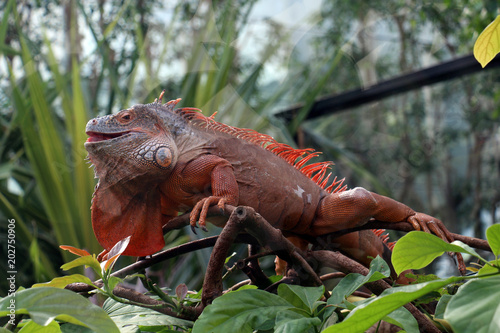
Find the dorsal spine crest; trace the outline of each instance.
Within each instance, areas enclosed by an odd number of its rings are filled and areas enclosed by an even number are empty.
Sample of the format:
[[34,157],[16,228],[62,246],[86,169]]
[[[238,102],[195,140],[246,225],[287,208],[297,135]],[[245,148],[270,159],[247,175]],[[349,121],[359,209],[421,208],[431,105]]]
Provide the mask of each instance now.
[[263,134],[251,129],[244,129],[235,127],[215,121],[214,117],[216,113],[209,117],[202,114],[201,110],[194,108],[180,108],[173,111],[193,124],[215,131],[228,134],[245,141],[258,145],[283,159],[328,192],[333,193],[345,191],[348,185],[343,185],[345,178],[337,180],[337,176],[330,186],[326,187],[331,174],[327,172],[334,163],[330,161],[307,164],[312,158],[317,157],[320,153],[311,148],[303,149],[296,149],[286,144],[278,142],[269,135]]

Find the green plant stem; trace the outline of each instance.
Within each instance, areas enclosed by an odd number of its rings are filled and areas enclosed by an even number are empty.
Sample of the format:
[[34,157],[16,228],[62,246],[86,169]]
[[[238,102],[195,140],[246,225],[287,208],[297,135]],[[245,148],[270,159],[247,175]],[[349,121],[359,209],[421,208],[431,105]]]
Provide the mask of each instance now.
[[161,301],[162,300],[173,309],[175,310],[179,310],[179,304],[175,302],[175,300],[165,293],[155,284],[148,281],[150,283],[148,283],[153,292],[160,297]]
[[147,308],[152,309],[161,309],[167,307],[168,304],[164,304],[152,305],[133,301],[120,297],[117,296],[112,293],[106,293],[106,295],[116,301],[124,304],[138,306]]

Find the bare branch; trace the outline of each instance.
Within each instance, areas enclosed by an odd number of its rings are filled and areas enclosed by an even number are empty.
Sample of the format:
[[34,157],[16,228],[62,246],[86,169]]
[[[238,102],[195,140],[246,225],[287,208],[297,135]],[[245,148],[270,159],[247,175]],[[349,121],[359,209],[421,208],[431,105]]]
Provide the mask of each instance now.
[[163,305],[166,307],[158,308],[150,308],[156,311],[170,316],[182,319],[191,320],[196,320],[201,313],[201,309],[196,308],[192,307],[182,307],[180,314],[172,310],[167,303],[153,299],[143,294],[132,289],[127,288],[120,286],[116,286],[112,293],[119,297],[120,297],[139,303],[147,305]]
[[212,302],[212,300],[222,294],[222,269],[230,247],[236,238],[237,234],[244,230],[257,239],[261,246],[271,250],[298,270],[304,273],[301,277],[306,284],[322,285],[321,280],[299,252],[297,248],[284,237],[281,231],[271,226],[261,215],[257,214],[253,208],[249,207],[236,207],[226,205],[225,214],[231,212],[230,217],[219,237],[218,241],[214,247],[207,269],[203,286],[202,303],[204,306]]

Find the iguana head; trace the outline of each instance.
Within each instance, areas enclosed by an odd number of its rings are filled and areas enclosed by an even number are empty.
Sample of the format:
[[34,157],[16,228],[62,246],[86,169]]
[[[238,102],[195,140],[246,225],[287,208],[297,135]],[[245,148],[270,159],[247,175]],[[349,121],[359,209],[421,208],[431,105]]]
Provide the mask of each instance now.
[[172,110],[179,100],[172,101],[162,105],[161,101],[143,105],[137,105],[113,115],[96,118],[89,121],[86,127],[86,132],[89,137],[85,145],[99,181],[95,191],[92,203],[92,221],[94,232],[99,242],[106,250],[110,250],[117,242],[128,236],[132,236],[129,245],[124,254],[136,256],[149,255],[160,250],[164,245],[162,226],[165,221],[161,211],[161,196],[157,186],[170,174],[178,161],[178,150],[174,140],[181,131],[185,131],[185,121]]
[[165,177],[176,164],[178,154],[174,139],[174,135],[177,127],[175,123],[179,121],[178,117],[171,117],[173,121],[169,122],[166,116],[175,116],[171,110],[178,100],[166,104],[156,103],[144,105],[136,105],[128,109],[120,111],[116,114],[92,119],[87,123],[86,132],[89,137],[84,145],[95,168],[96,175],[101,181],[105,181],[109,185],[113,185],[119,182],[129,182],[134,179],[143,182],[142,176],[152,181],[156,177]]

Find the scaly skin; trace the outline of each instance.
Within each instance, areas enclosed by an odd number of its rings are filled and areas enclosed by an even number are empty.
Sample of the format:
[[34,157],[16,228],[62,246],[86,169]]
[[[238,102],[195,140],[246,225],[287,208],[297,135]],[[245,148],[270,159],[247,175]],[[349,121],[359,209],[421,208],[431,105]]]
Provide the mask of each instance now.
[[[161,101],[145,105],[137,105],[116,114],[90,120],[85,129],[89,137],[85,145],[99,181],[92,201],[92,223],[97,239],[106,250],[110,250],[115,243],[132,234],[130,243],[124,254],[135,256],[149,255],[161,250],[164,245],[162,226],[179,213],[191,210],[190,221],[192,226],[205,227],[208,206],[218,205],[222,208],[226,204],[251,206],[275,227],[298,240],[301,235],[316,236],[364,224],[371,218],[388,222],[409,221],[415,229],[434,233],[447,241],[454,240],[440,221],[423,213],[417,213],[402,203],[360,188],[345,191],[341,183],[333,193],[324,189],[327,179],[325,172],[328,164],[307,165],[308,159],[316,155],[307,150],[298,151],[277,143],[271,138],[253,131],[234,128],[216,122],[191,109],[173,109],[178,100],[161,105]],[[367,255],[373,257],[384,252],[382,241],[364,241],[366,233],[352,233],[336,240],[344,251],[364,263],[368,263]],[[220,220],[208,220],[216,225],[223,226]]]

